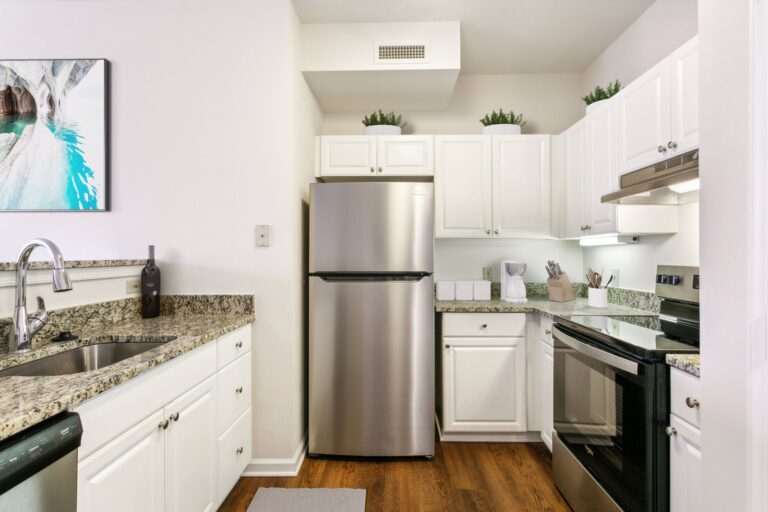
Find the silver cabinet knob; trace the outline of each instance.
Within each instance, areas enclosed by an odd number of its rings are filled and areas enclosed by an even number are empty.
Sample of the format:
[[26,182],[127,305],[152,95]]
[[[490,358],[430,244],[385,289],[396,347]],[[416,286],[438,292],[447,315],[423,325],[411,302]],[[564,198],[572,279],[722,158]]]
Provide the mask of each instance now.
[[241,348],[243,347],[243,343],[242,341],[238,341],[235,345],[236,348]]
[[177,412],[173,414],[172,414],[169,419],[172,421],[178,421],[181,413]]
[[486,229],[486,234],[490,235],[491,234],[491,230],[490,229]]
[[553,333],[552,332],[550,329],[545,329],[545,335],[549,336]]
[[243,388],[244,387],[240,386],[235,389],[236,394],[241,394],[243,392]]
[[673,141],[669,141],[667,146],[669,149],[673,149],[673,150],[677,148],[677,143]]
[[667,426],[665,430],[666,434],[670,437],[676,436],[677,435],[677,431],[674,427],[668,426]]
[[452,348],[451,347],[451,345],[449,344],[445,344],[445,348],[448,349]]
[[663,153],[667,151],[667,148],[665,146],[661,145],[659,145],[657,149],[659,153]]
[[488,324],[486,323],[482,324],[481,323],[481,328],[484,329],[488,327]]
[[686,405],[690,408],[697,408],[700,406],[700,402],[696,399],[691,397],[686,397],[685,401]]
[[371,167],[370,169],[370,173],[375,173],[376,171],[374,167]]
[[496,235],[500,234],[500,230],[499,229],[495,229],[494,232]]
[[587,225],[586,228],[587,231],[589,231],[593,228],[592,227],[591,225]]
[[240,447],[236,449],[236,454],[239,455],[243,453],[244,449],[241,445]]
[[379,173],[382,173],[383,172],[383,168],[381,167],[379,167],[378,170]]
[[163,420],[158,424],[158,428],[162,429],[163,430],[167,429],[169,425],[169,421],[167,420]]

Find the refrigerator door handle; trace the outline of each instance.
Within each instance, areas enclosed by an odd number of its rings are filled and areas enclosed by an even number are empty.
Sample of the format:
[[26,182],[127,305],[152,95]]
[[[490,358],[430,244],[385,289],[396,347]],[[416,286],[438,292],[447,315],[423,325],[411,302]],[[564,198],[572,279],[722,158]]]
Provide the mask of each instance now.
[[416,274],[386,275],[326,275],[310,274],[310,276],[316,276],[326,282],[399,282],[418,282],[432,274],[427,273],[418,273]]

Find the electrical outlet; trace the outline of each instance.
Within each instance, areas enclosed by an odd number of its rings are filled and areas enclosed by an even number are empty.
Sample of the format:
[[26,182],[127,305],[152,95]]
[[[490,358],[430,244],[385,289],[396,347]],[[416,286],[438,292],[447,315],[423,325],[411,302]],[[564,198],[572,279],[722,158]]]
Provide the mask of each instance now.
[[610,275],[613,276],[613,281],[612,279],[611,286],[614,287],[618,287],[619,285],[619,268],[611,268],[610,271]]
[[482,270],[482,279],[487,281],[491,281],[492,279],[492,271],[491,267],[483,267]]
[[133,279],[126,281],[126,294],[136,294],[140,293],[140,279]]
[[271,242],[271,225],[257,225],[255,230],[256,242],[256,247],[266,247],[270,246]]

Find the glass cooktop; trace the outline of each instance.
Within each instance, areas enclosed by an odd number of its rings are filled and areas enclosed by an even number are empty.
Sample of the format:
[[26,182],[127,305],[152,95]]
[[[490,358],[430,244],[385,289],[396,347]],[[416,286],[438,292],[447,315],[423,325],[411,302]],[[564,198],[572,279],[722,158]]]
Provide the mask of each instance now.
[[609,345],[619,350],[651,359],[660,359],[667,353],[699,353],[699,347],[668,337],[661,329],[661,322],[657,316],[577,316],[570,316],[556,317],[555,322],[590,338],[594,341]]

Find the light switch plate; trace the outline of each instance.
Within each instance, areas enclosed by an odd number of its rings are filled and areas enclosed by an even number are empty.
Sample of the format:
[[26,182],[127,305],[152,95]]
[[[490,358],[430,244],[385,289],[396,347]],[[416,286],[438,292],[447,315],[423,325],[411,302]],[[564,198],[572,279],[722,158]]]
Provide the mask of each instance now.
[[492,268],[490,267],[483,267],[482,270],[482,279],[487,281],[491,281],[492,279]]
[[256,247],[266,247],[270,246],[271,242],[271,225],[256,225]]

